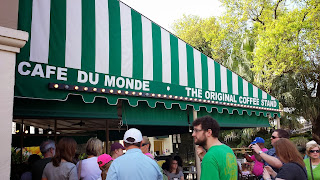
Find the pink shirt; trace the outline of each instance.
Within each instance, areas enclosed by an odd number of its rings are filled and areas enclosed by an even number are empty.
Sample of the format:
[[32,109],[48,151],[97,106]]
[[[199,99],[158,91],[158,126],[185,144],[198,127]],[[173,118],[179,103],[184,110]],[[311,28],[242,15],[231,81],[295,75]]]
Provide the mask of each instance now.
[[144,154],[153,159],[154,159],[153,155],[150,153],[146,153]]
[[[252,155],[251,158],[255,163],[253,168],[252,172],[255,176],[259,176],[263,174],[263,167],[264,163],[257,160],[256,159],[254,155]],[[264,152],[268,151],[268,149],[264,148],[261,150]]]

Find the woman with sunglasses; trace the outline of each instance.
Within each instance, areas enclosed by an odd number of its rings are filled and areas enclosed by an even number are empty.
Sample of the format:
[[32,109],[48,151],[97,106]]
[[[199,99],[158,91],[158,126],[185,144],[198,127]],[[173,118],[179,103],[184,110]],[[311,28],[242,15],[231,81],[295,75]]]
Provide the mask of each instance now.
[[304,162],[305,162],[308,175],[308,180],[320,180],[320,161],[319,157],[320,151],[320,146],[314,141],[309,141],[311,142],[307,143],[306,150],[306,154],[310,157],[304,160]]
[[275,147],[277,157],[281,160],[284,164],[280,169],[278,173],[277,173],[269,166],[265,166],[264,170],[263,175],[264,180],[271,180],[271,177],[275,179],[276,180],[307,180],[307,174],[304,161],[303,160],[301,155],[294,144],[288,139],[284,138],[279,138],[279,140],[275,142],[273,146]]

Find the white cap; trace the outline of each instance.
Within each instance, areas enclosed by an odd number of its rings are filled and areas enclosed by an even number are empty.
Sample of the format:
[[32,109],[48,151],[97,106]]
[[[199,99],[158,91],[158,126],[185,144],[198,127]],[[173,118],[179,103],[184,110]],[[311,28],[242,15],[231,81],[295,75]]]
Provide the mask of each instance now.
[[[127,130],[124,135],[123,141],[130,144],[141,142],[143,140],[142,135],[142,134],[139,130],[135,128],[130,128],[132,129]],[[126,140],[129,138],[133,138],[133,142]]]

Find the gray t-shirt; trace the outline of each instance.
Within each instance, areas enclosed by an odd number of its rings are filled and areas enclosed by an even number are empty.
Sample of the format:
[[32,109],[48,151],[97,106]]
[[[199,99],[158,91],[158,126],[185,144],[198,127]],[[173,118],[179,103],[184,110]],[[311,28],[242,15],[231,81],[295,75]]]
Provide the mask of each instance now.
[[49,180],[78,180],[77,169],[75,164],[68,162],[62,162],[61,161],[60,166],[57,167],[53,166],[52,162],[49,162],[44,169],[42,176],[43,178],[47,178]]
[[165,174],[168,178],[168,180],[180,180],[181,177],[184,176],[182,171],[178,171],[180,172],[178,174],[174,173],[171,173],[165,170],[164,172]]

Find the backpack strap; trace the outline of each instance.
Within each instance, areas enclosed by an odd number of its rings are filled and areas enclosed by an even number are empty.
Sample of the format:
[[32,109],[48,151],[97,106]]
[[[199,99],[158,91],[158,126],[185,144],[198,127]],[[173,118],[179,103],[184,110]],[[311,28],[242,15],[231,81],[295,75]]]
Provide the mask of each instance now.
[[79,180],[80,180],[81,176],[81,170],[82,160],[80,160],[79,163],[77,171],[78,177]]

